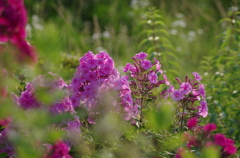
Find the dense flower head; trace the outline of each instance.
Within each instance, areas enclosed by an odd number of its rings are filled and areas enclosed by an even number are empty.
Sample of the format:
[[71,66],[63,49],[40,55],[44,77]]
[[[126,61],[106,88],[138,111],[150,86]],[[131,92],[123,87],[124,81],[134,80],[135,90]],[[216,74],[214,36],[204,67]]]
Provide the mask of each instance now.
[[2,42],[13,41],[19,38],[24,38],[26,37],[25,26],[27,22],[27,16],[26,11],[24,7],[23,0],[2,0],[0,3],[0,41]]
[[[107,99],[104,95],[114,89],[118,95],[120,99],[120,103],[116,103],[118,106],[114,104],[116,99],[112,96],[108,95],[112,100],[112,107],[114,107],[119,111],[119,104],[123,110],[128,117],[124,117],[128,120],[133,117],[137,115],[138,111],[133,104],[130,87],[127,80],[127,76],[120,77],[120,73],[115,69],[113,59],[105,52],[100,52],[95,55],[90,51],[80,59],[80,63],[74,76],[71,83],[70,87],[71,99],[74,107],[79,106],[81,101],[81,105],[87,109],[88,113],[88,123],[95,123],[95,118],[99,113],[98,106],[102,103]],[[128,71],[133,72],[135,71],[135,67],[129,63],[125,65],[124,71],[126,72]]]
[[66,145],[63,141],[59,141],[57,142],[52,146],[50,148],[49,155],[44,158],[64,158],[62,157],[67,158],[73,158],[69,155],[69,151],[70,149],[67,144]]
[[[218,133],[214,135],[210,132],[216,129],[216,125],[212,123],[210,123],[206,125],[202,128],[202,126],[196,125],[195,122],[196,119],[193,118],[194,120],[189,119],[188,124],[190,124],[190,121],[192,121],[194,125],[195,129],[191,131],[193,132],[192,134],[188,133],[189,132],[183,134],[184,141],[187,141],[187,145],[186,145],[189,150],[187,151],[191,150],[192,147],[198,147],[200,150],[210,146],[217,146],[219,147],[215,149],[220,149],[221,157],[227,157],[236,153],[237,151],[237,149],[235,145],[233,140],[228,138],[223,134],[222,133]],[[179,152],[177,152],[176,156],[179,156]]]
[[25,25],[26,27],[27,21],[27,14],[25,9],[24,6],[23,0],[2,0],[0,3],[0,42],[6,42],[10,41],[20,52],[17,56],[20,61],[27,59],[30,59],[35,62],[37,61],[37,55],[35,52],[34,48],[25,40],[26,36]]
[[[175,89],[170,91],[168,90],[163,92],[162,95],[166,96],[165,97],[166,99],[169,95],[175,101],[179,101],[181,102],[181,106],[184,106],[188,111],[191,115],[195,116],[199,116],[206,117],[208,114],[208,109],[207,102],[204,100],[200,100],[206,98],[206,93],[203,84],[199,84],[201,78],[198,73],[194,72],[193,71],[193,75],[196,77],[193,79],[189,79],[187,75],[185,78],[185,82],[181,82],[180,79],[176,78],[175,78],[179,84],[180,86],[180,88],[179,89]],[[194,102],[196,101],[200,101],[200,106],[196,107],[194,107]],[[196,113],[195,110],[198,109],[200,110]]]
[[208,123],[208,124],[204,126],[204,130],[210,132],[216,130],[217,127],[216,126],[214,123]]
[[39,102],[36,98],[34,94],[35,90],[34,91],[32,83],[27,83],[26,87],[26,91],[22,92],[20,97],[18,98],[18,102],[20,106],[24,109],[36,108],[40,107],[41,104]]
[[194,118],[189,119],[187,123],[187,127],[191,129],[191,128],[196,127],[198,121],[196,117],[192,117]]
[[218,145],[224,147],[226,142],[226,138],[227,139],[224,134],[218,133],[216,134],[215,134],[214,138],[214,142]]

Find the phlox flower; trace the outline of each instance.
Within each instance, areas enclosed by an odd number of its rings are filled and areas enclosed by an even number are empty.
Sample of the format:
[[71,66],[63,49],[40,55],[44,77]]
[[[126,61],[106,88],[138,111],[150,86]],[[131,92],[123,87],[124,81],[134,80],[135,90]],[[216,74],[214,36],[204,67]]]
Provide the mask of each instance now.
[[148,78],[150,82],[150,83],[155,84],[159,81],[157,80],[158,78],[158,77],[155,72],[151,72],[148,76]]
[[219,145],[220,146],[224,147],[226,143],[226,138],[224,134],[218,133],[216,135],[215,133],[214,140],[215,144]]
[[152,66],[152,65],[151,61],[147,60],[148,59],[143,59],[141,62],[141,66],[146,70],[151,68]]
[[183,91],[178,90],[174,90],[172,94],[171,93],[171,97],[174,101],[178,101],[182,99],[183,99],[184,95],[182,92]]
[[198,121],[196,117],[194,117],[190,119],[187,121],[187,127],[191,129],[191,128],[196,127]]
[[69,151],[70,147],[69,149],[68,145],[61,141],[58,142],[54,144],[54,145],[50,147],[50,149],[49,154],[51,154],[45,157],[46,158],[58,158],[62,157],[67,158],[73,158],[69,155]]
[[180,89],[184,94],[189,94],[192,90],[192,86],[187,82],[183,82],[182,84],[181,82]]
[[223,148],[223,151],[228,154],[231,155],[236,153],[237,152],[237,148],[232,144],[230,145],[228,145]]
[[196,80],[200,82],[200,80],[202,80],[201,76],[196,72],[191,73],[195,76],[195,80]]
[[133,64],[127,63],[125,67],[123,69],[124,72],[130,71],[132,73],[136,72],[136,68],[132,65]]
[[203,96],[202,97],[202,99],[205,99],[206,97],[206,92],[203,84],[199,84],[199,90],[198,91],[199,95]]
[[94,59],[89,59],[88,64],[90,68],[94,68],[98,66],[98,60]]
[[199,112],[197,113],[203,117],[206,117],[208,114],[208,109],[207,102],[204,100],[203,99],[200,103],[200,104],[199,108],[198,106]]
[[140,60],[143,59],[144,59],[149,55],[143,52],[141,52],[137,54],[133,57]]
[[208,124],[204,126],[204,131],[206,131],[210,132],[214,130],[216,130],[217,127],[216,126],[214,123],[208,123]]

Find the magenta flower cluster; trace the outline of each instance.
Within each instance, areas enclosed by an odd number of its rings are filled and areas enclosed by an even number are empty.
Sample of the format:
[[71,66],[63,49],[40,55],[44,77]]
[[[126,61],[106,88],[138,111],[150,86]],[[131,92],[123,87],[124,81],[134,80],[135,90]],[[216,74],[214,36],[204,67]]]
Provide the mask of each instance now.
[[217,127],[214,123],[209,123],[204,126],[202,126],[198,125],[198,119],[196,118],[190,118],[192,119],[188,120],[187,126],[191,129],[191,132],[185,132],[183,135],[183,140],[186,141],[186,145],[187,149],[186,149],[180,148],[177,153],[175,157],[178,158],[183,158],[184,156],[184,154],[187,150],[188,149],[190,150],[194,147],[202,148],[211,146],[220,148],[221,153],[221,157],[227,157],[236,153],[237,151],[237,149],[235,145],[233,140],[228,138],[223,134],[219,133],[215,134],[212,134],[212,131],[214,131],[218,128]]
[[[170,88],[162,93],[166,97],[170,96],[174,101],[178,101],[182,103],[183,104],[189,104],[189,102],[192,106],[194,102],[197,101],[201,100],[200,102],[200,106],[199,106],[195,109],[198,109],[198,113],[197,114],[203,117],[206,117],[208,114],[208,108],[206,100],[206,93],[204,87],[204,85],[200,83],[201,79],[202,79],[200,75],[198,73],[194,72],[193,73],[193,74],[195,78],[193,79],[188,79],[188,76],[185,77],[185,82],[181,82],[177,77],[176,79],[178,82],[180,86],[180,88],[175,90],[173,86],[171,84]],[[191,110],[195,110],[193,106]]]
[[70,86],[71,91],[71,98],[74,108],[80,105],[86,108],[88,112],[88,122],[95,123],[95,119],[94,118],[101,112],[97,109],[105,97],[101,96],[106,92],[108,93],[112,90],[116,91],[121,99],[121,107],[119,107],[116,98],[111,98],[113,106],[115,106],[118,112],[122,108],[125,113],[125,119],[128,120],[132,118],[132,116],[136,116],[138,112],[137,106],[134,106],[132,101],[131,92],[128,81],[126,76],[120,77],[120,73],[115,69],[113,59],[105,52],[100,52],[95,55],[90,51],[84,55],[80,60],[80,64],[77,69],[76,73],[75,73]]
[[57,142],[53,145],[49,147],[48,155],[47,155],[43,158],[72,158],[69,154],[69,150],[70,150],[69,146],[62,141],[59,141]]
[[26,36],[25,25],[26,27],[27,21],[27,14],[24,5],[23,0],[1,0],[0,3],[0,42],[7,42],[9,41],[17,47],[17,49],[22,53],[18,54],[20,60],[22,60],[28,58],[32,59],[34,61],[38,60],[37,59],[37,55],[31,45],[25,40]]

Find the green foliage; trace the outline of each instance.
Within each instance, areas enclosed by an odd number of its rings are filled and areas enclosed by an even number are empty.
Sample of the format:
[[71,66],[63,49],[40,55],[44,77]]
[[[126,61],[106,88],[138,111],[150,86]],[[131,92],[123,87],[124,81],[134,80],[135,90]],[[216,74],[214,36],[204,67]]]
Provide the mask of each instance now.
[[167,75],[171,78],[172,78],[179,75],[178,72],[181,69],[177,62],[176,63],[177,56],[175,52],[175,48],[172,45],[168,38],[169,38],[169,34],[167,30],[166,29],[166,25],[163,21],[163,19],[160,13],[160,11],[154,8],[150,8],[146,13],[145,11],[145,19],[139,24],[144,25],[144,28],[139,37],[144,39],[139,43],[139,47],[145,52],[149,54],[151,59],[155,57],[159,60],[162,65],[164,71],[168,70],[167,71]]
[[240,109],[239,101],[240,95],[240,83],[239,85],[240,77],[240,54],[239,56],[240,33],[237,28],[240,28],[240,22],[238,18],[240,12],[234,11],[229,11],[228,18],[225,18],[219,21],[219,24],[224,25],[222,33],[217,37],[220,39],[220,43],[219,48],[215,50],[218,55],[214,56],[203,57],[206,59],[202,61],[203,67],[205,71],[206,76],[204,78],[205,85],[207,89],[210,118],[206,120],[212,122],[217,123],[219,128],[218,131],[222,132],[231,138],[235,140],[239,147],[240,144],[240,132],[239,128],[240,122]]

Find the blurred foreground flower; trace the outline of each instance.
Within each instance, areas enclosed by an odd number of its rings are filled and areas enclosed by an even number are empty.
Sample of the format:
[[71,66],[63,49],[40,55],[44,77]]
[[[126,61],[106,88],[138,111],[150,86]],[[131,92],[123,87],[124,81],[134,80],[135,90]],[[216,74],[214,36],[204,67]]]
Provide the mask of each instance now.
[[3,43],[11,42],[20,52],[21,53],[16,56],[18,56],[18,60],[22,61],[23,60],[30,59],[35,62],[37,61],[37,55],[34,50],[32,46],[25,40],[26,36],[25,25],[26,27],[27,21],[27,14],[25,9],[24,6],[23,0],[1,0],[0,3],[0,42],[5,42]]

